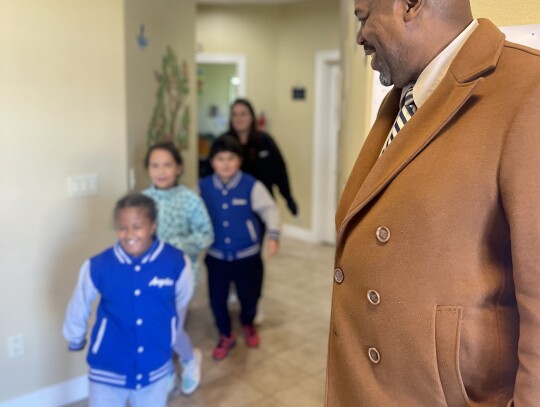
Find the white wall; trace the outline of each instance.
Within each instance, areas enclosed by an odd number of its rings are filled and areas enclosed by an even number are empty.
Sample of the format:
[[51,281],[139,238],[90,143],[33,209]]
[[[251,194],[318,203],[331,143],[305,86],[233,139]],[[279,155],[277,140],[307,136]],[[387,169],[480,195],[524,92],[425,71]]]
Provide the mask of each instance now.
[[[0,402],[82,375],[86,369],[82,354],[68,354],[61,330],[66,305],[74,285],[79,267],[85,258],[113,242],[111,212],[114,202],[126,189],[125,64],[122,0],[97,0],[90,3],[71,0],[0,0],[0,188],[2,195],[0,202],[0,270],[2,281],[0,291]],[[67,176],[95,173],[99,178],[98,196],[70,199],[67,194]],[[23,334],[25,351],[23,357],[8,358],[8,338],[15,334]]]

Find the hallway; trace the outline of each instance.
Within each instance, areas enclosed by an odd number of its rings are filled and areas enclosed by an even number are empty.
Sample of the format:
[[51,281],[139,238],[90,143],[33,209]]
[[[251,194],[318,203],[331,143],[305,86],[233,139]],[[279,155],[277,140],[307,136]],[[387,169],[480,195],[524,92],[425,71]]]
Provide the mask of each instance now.
[[[261,344],[258,349],[247,349],[237,324],[235,332],[239,337],[236,346],[225,360],[217,362],[212,359],[211,352],[217,340],[217,336],[208,304],[204,271],[201,275],[201,284],[191,305],[187,325],[187,329],[195,346],[203,351],[202,382],[200,387],[192,396],[178,396],[170,401],[169,407],[315,407],[324,405],[324,390],[328,327],[329,323],[334,247],[310,244],[290,239],[283,239],[278,256],[266,262],[264,294],[263,302],[264,320],[260,328]],[[85,407],[87,402],[79,402],[69,407]],[[238,313],[232,312],[236,323]]]

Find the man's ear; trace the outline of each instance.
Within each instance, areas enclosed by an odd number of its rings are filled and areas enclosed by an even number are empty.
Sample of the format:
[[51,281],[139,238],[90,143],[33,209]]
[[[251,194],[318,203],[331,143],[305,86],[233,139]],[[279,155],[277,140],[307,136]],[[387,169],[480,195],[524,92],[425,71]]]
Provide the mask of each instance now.
[[405,4],[406,6],[404,16],[404,20],[405,22],[409,22],[411,21],[417,16],[424,6],[425,0],[405,0]]

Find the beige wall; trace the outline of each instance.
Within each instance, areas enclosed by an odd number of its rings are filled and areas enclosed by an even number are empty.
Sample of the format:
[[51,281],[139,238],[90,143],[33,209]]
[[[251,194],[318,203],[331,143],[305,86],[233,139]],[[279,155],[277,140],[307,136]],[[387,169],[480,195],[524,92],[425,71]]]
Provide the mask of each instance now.
[[[325,0],[314,0],[297,4],[282,6],[245,6],[241,7],[209,6],[199,6],[197,16],[197,42],[202,51],[210,53],[244,53],[247,58],[247,95],[253,102],[257,111],[265,111],[268,131],[273,135],[286,159],[293,192],[300,208],[300,219],[293,220],[280,199],[284,222],[296,225],[307,229],[311,228],[311,207],[312,191],[311,174],[312,164],[315,58],[316,52],[339,48],[339,4]],[[296,85],[305,86],[307,97],[305,101],[291,101],[291,88]]]
[[[128,164],[135,172],[135,189],[139,190],[148,186],[149,182],[143,163],[147,147],[147,132],[156,100],[157,83],[154,72],[161,69],[162,59],[169,45],[175,53],[180,66],[184,60],[188,63],[189,86],[190,90],[187,102],[191,110],[191,121],[188,150],[181,151],[184,159],[184,175],[182,181],[189,186],[193,186],[197,177],[198,167],[196,129],[197,125],[196,112],[196,90],[195,86],[196,76],[194,56],[195,52],[195,0],[172,1],[168,0],[146,0],[142,1],[124,1],[127,79],[127,118],[128,140]],[[148,39],[148,46],[142,50],[137,42],[141,24],[145,25],[145,34]]]
[[[0,402],[84,374],[86,367],[83,354],[68,354],[62,334],[62,324],[67,302],[75,283],[79,267],[85,258],[113,242],[111,207],[119,195],[126,191],[125,67],[122,0],[97,0],[90,3],[70,0],[0,0],[0,188],[2,195],[0,202],[0,316]],[[90,173],[99,174],[99,194],[93,197],[70,199],[67,194],[67,176]],[[25,354],[17,358],[8,359],[7,338],[15,334],[24,334]]]
[[237,53],[246,55],[247,63],[247,89],[248,95],[255,105],[257,111],[273,112],[275,108],[275,86],[276,78],[275,67],[278,31],[276,25],[279,20],[279,8],[270,6],[197,6],[196,41],[199,52],[210,53]]
[[[341,47],[343,54],[343,65],[344,81],[343,85],[344,99],[344,105],[340,138],[340,155],[339,184],[342,190],[369,129],[369,109],[371,97],[371,84],[372,73],[369,62],[360,46],[355,45],[355,38],[358,26],[353,13],[354,7],[354,0],[341,0],[342,21],[341,40]],[[485,17],[491,19],[496,25],[501,26],[536,24],[540,23],[540,0],[518,0],[508,3],[490,0],[471,0],[471,6],[475,18]]]

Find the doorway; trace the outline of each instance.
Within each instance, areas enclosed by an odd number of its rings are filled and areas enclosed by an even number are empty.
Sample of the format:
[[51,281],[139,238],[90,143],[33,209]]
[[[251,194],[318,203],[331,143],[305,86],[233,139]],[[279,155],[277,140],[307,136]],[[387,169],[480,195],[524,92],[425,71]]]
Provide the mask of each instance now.
[[197,106],[199,171],[199,178],[209,174],[209,167],[207,159],[211,144],[217,137],[228,129],[230,104],[237,98],[246,96],[245,56],[234,54],[214,54],[202,53],[197,55]]
[[314,145],[313,168],[313,212],[312,225],[316,241],[329,244],[335,244],[336,233],[334,220],[338,199],[338,145],[341,111],[341,75],[339,51],[327,51],[317,53],[316,58],[315,116],[314,121]]

